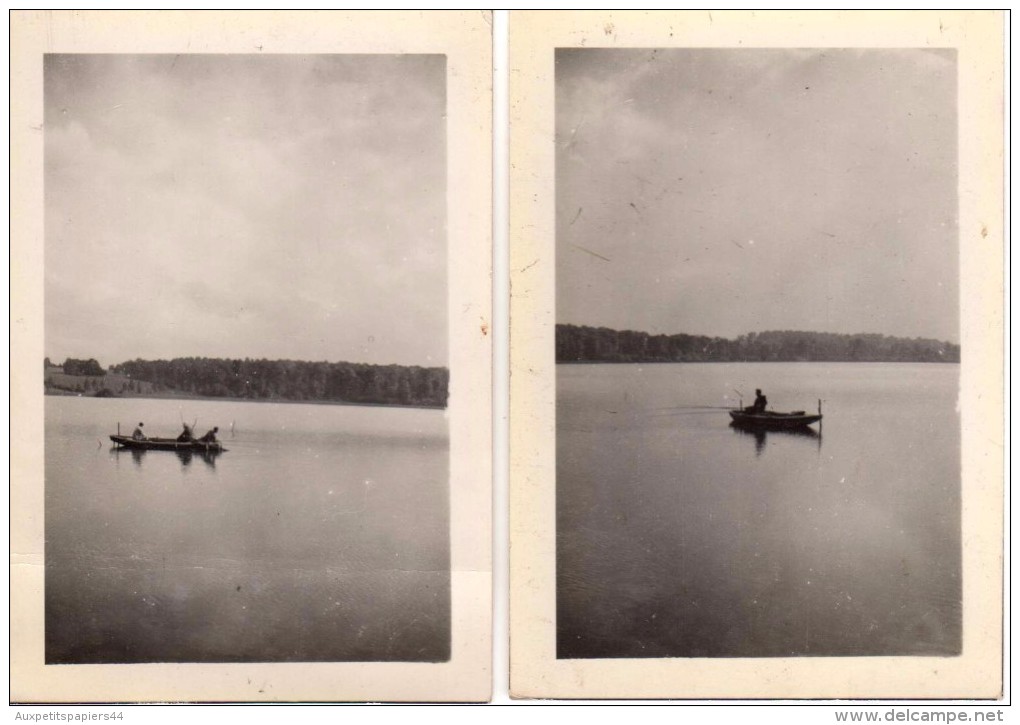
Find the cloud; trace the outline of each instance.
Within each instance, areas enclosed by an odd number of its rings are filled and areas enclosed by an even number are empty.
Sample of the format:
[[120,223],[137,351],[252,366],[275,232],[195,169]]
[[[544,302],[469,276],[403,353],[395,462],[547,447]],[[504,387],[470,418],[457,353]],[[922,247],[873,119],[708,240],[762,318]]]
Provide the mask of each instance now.
[[[728,335],[769,328],[793,328],[957,338],[956,211],[956,100],[953,56],[906,50],[599,50],[560,51],[557,57],[557,314],[560,321],[628,328]],[[575,251],[580,245],[614,260],[599,266]]]
[[[106,356],[109,361],[162,354],[343,359],[409,363],[446,360],[445,65],[441,56],[50,56],[46,59],[46,211],[47,347],[50,355]],[[346,331],[382,330],[397,322],[406,334],[366,351]]]

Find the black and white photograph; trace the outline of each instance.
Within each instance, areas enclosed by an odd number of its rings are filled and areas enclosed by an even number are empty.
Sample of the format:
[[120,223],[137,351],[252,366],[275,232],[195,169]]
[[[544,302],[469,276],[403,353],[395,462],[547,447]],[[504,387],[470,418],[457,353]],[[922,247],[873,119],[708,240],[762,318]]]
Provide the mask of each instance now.
[[511,25],[513,126],[524,140],[512,149],[511,346],[511,692],[518,696],[585,698],[801,698],[993,696],[1000,691],[1001,513],[1001,168],[996,150],[1000,17],[992,13],[593,11],[518,14]]
[[46,662],[55,663],[346,661],[444,661],[450,654],[450,614],[447,392],[444,57],[440,56],[216,56],[48,54],[45,59],[46,404]]
[[[215,700],[484,699],[491,685],[484,679],[489,640],[474,632],[489,619],[488,580],[488,443],[464,437],[465,426],[486,436],[489,407],[477,390],[488,374],[488,337],[477,329],[488,313],[486,211],[465,222],[465,170],[487,184],[488,160],[462,161],[489,137],[487,86],[464,87],[487,70],[486,54],[445,53],[452,37],[473,48],[486,41],[484,18],[454,13],[414,19],[390,35],[383,16],[342,14],[194,15],[151,13],[56,15],[56,33],[71,32],[39,54],[41,121],[32,133],[41,151],[41,295],[37,401],[41,413],[37,510],[22,505],[42,536],[38,543],[41,587],[21,586],[21,601],[39,591],[38,623],[16,689],[42,699]],[[175,53],[157,31],[144,53],[102,39],[110,23],[145,33],[146,21],[164,34],[182,33]],[[180,664],[204,666],[190,671],[152,668]]]
[[956,52],[942,49],[561,49],[556,56],[557,658],[958,655],[961,648],[960,460],[956,75]]

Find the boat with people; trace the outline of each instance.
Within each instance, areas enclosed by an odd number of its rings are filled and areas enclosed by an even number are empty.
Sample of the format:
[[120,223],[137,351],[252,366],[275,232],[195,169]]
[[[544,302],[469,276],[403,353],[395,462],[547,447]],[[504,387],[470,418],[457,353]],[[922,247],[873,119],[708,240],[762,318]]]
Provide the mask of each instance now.
[[134,451],[159,450],[182,452],[188,451],[210,453],[220,453],[225,451],[215,435],[220,431],[216,425],[204,435],[197,438],[193,435],[193,430],[198,420],[189,425],[182,421],[183,432],[176,438],[149,437],[144,431],[144,422],[139,422],[131,436],[121,435],[120,423],[117,424],[117,433],[109,436],[117,448],[126,448]]
[[764,430],[793,430],[806,427],[822,420],[821,400],[819,400],[817,414],[809,414],[805,411],[779,412],[764,409],[763,405],[757,404],[753,406],[729,411],[733,425],[751,429]]
[[200,440],[180,441],[173,438],[147,438],[139,439],[129,436],[113,434],[109,436],[112,442],[121,447],[136,450],[194,451],[199,452],[213,452],[218,453],[227,451],[220,442],[216,441],[209,442]]
[[822,414],[808,414],[804,411],[782,412],[765,411],[761,412],[749,412],[742,410],[729,411],[733,424],[747,428],[773,430],[790,430],[805,427],[822,420]]

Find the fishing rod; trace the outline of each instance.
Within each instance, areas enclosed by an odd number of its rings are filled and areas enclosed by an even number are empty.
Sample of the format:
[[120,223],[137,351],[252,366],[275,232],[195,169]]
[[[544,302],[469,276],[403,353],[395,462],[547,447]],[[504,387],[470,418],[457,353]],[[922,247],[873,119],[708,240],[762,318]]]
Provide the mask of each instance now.
[[670,406],[657,408],[653,408],[650,410],[731,410],[730,406],[697,405],[696,405],[682,405],[678,406]]

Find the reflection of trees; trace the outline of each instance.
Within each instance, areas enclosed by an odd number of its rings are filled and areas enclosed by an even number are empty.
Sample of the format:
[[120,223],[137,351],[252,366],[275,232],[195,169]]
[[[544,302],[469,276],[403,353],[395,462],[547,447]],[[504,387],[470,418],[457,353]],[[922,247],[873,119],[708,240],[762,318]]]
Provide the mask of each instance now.
[[872,334],[843,334],[787,331],[771,331],[747,334],[734,339],[681,334],[673,335],[651,335],[647,333],[568,325],[556,325],[556,361],[561,362],[669,362],[818,361],[925,362],[960,362],[960,347],[951,343],[919,338],[911,339]]

